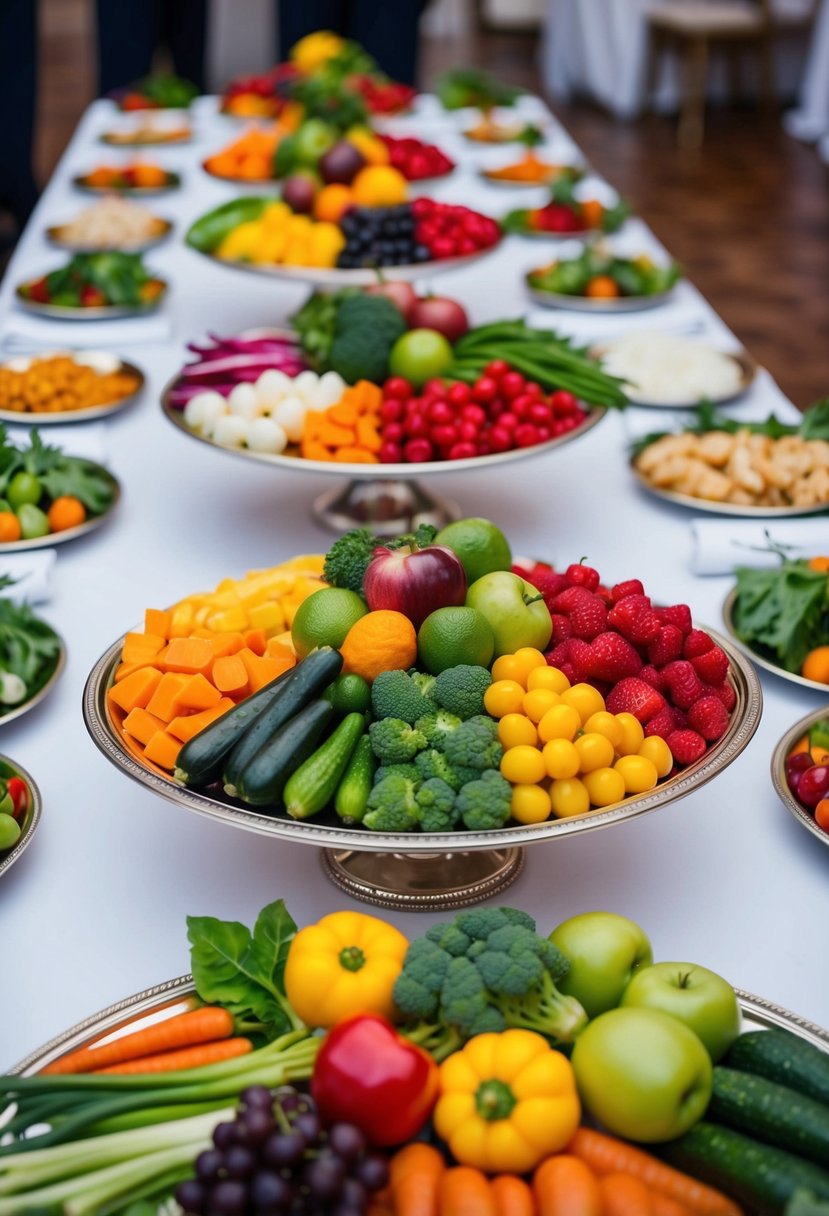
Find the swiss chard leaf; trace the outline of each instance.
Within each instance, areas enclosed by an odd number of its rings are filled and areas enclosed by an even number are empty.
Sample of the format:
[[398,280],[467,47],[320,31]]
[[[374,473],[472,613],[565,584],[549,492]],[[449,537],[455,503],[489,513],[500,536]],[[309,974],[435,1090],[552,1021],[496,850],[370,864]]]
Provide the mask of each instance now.
[[805,561],[784,561],[777,567],[769,570],[743,566],[736,570],[737,594],[733,614],[735,631],[742,640],[766,652],[787,671],[799,672],[806,654],[816,646],[825,642],[829,627],[829,580],[825,572],[811,570]]
[[279,992],[284,992],[284,974],[289,948],[298,928],[281,899],[264,907],[258,917],[254,928],[250,951],[250,961],[252,969],[262,976],[268,987]]

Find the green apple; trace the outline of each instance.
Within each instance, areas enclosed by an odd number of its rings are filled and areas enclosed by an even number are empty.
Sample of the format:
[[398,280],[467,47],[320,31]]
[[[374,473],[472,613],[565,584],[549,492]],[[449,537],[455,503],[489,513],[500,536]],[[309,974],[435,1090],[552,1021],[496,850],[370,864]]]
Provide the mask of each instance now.
[[653,962],[651,944],[643,930],[632,921],[618,914],[607,912],[594,912],[578,915],[563,922],[549,935],[550,939],[570,960],[570,972],[559,985],[562,992],[577,997],[591,1019],[618,1005],[634,973]]
[[657,1010],[631,1007],[610,1010],[589,1024],[576,1041],[571,1059],[581,1100],[587,1112],[613,1134],[638,1142],[653,1143],[671,1140],[687,1132],[703,1115],[711,1097],[713,1064],[699,1037],[680,1021]]
[[642,969],[633,976],[622,997],[622,1006],[657,1009],[681,1021],[697,1034],[715,1063],[722,1057],[739,1034],[740,1026],[740,1010],[733,988],[724,978],[708,969],[691,964],[663,962]]
[[471,584],[467,591],[466,606],[475,608],[488,621],[495,638],[495,657],[513,653],[520,648],[529,646],[543,651],[549,643],[552,631],[551,617],[543,599],[535,588],[519,576],[507,571],[496,571],[484,575]]
[[319,118],[311,118],[304,121],[295,134],[295,147],[297,158],[300,163],[312,167],[316,166],[319,159],[333,146],[337,139],[337,132],[334,128]]

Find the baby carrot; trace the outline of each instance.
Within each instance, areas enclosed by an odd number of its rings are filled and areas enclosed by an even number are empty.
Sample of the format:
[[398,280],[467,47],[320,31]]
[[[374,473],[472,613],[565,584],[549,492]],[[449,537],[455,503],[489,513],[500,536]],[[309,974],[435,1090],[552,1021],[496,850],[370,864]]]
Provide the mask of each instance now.
[[186,1070],[200,1067],[247,1054],[253,1050],[251,1042],[243,1037],[235,1037],[147,1056],[104,1068],[94,1070],[93,1075],[135,1075]]
[[198,1009],[188,1011],[125,1035],[109,1043],[98,1046],[83,1047],[60,1057],[42,1070],[44,1074],[62,1075],[84,1073],[170,1050],[231,1037],[234,1027],[233,1019],[226,1009],[215,1006],[205,1006]]
[[539,1216],[602,1216],[602,1204],[598,1181],[589,1167],[576,1157],[569,1154],[562,1154],[547,1159],[537,1168],[533,1177],[533,1190]]

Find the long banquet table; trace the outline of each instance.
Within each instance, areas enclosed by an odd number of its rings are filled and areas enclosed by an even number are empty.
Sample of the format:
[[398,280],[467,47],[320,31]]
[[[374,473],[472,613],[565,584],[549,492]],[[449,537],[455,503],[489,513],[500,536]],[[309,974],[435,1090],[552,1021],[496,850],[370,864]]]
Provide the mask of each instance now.
[[[211,265],[181,243],[188,222],[237,191],[204,175],[199,162],[238,131],[206,97],[195,108],[197,139],[191,146],[152,156],[184,174],[182,190],[153,202],[153,210],[176,221],[175,237],[146,257],[173,284],[166,311],[173,328],[168,341],[129,346],[131,322],[123,322],[122,352],[145,368],[148,383],[139,403],[105,424],[110,466],[123,483],[124,500],[109,526],[60,550],[52,600],[43,612],[68,641],[69,665],[54,694],[31,715],[3,727],[0,749],[31,769],[46,804],[40,829],[26,854],[0,881],[1,981],[0,1068],[11,1064],[49,1037],[113,1001],[187,970],[186,914],[208,914],[252,923],[261,905],[282,895],[300,924],[343,905],[344,897],[325,879],[312,847],[252,835],[184,812],[127,779],[98,753],[84,728],[80,702],[86,675],[103,650],[152,607],[299,552],[323,551],[331,539],[310,520],[309,503],[332,479],[254,465],[191,441],[168,424],[158,407],[161,388],[185,358],[184,344],[212,330],[227,335],[252,326],[282,323],[306,295],[302,288]],[[765,703],[762,723],[746,751],[713,782],[677,803],[608,830],[580,834],[530,847],[525,872],[503,898],[532,912],[546,929],[575,912],[603,908],[628,915],[648,929],[657,957],[701,961],[736,984],[829,1026],[829,984],[823,935],[829,920],[828,853],[781,807],[769,780],[770,751],[786,728],[821,702],[815,694],[761,673]],[[636,490],[626,462],[628,437],[665,417],[636,410],[608,417],[588,435],[558,452],[507,466],[433,479],[470,514],[486,514],[506,529],[516,551],[566,563],[586,554],[610,581],[639,576],[656,600],[690,602],[697,620],[717,628],[730,577],[694,578],[688,569],[691,512],[657,502]],[[464,301],[474,322],[520,314],[587,339],[644,327],[693,332],[725,346],[738,344],[709,305],[688,282],[661,311],[602,319],[528,308],[520,275],[554,256],[555,244],[513,238],[474,267],[433,279],[435,287]],[[61,262],[42,236],[46,225],[68,219],[86,201],[71,188],[71,176],[110,156],[96,140],[115,115],[108,102],[95,102],[84,116],[12,259],[0,292],[0,340],[9,338],[15,284]],[[459,116],[446,115],[426,96],[412,119],[394,124],[440,142],[463,166],[435,194],[497,215],[529,196],[491,189],[476,176],[476,164],[506,160],[510,151],[473,151],[458,135]],[[797,415],[764,371],[734,416]],[[577,149],[536,98],[521,103],[528,116],[545,117],[550,154],[575,156]],[[641,221],[633,220],[619,239],[627,247],[665,254]],[[391,916],[410,934],[423,929],[422,914]],[[96,343],[95,324],[88,325],[88,346]]]

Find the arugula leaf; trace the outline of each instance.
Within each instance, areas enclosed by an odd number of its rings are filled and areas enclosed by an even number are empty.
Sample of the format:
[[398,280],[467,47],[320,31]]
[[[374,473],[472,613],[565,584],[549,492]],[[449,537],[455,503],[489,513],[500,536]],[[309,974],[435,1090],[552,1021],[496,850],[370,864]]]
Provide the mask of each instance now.
[[46,683],[54,671],[60,652],[60,639],[51,627],[34,613],[29,605],[17,603],[11,599],[0,598],[0,669],[17,675],[27,687],[27,700],[34,696]]
[[798,673],[809,650],[825,643],[829,633],[829,579],[825,572],[810,570],[806,561],[782,561],[780,566],[772,569],[740,567],[735,570],[737,595],[733,612],[735,632],[744,642],[755,646],[788,671]]

